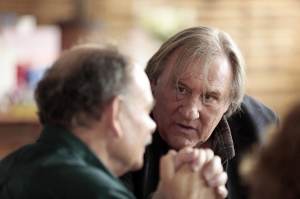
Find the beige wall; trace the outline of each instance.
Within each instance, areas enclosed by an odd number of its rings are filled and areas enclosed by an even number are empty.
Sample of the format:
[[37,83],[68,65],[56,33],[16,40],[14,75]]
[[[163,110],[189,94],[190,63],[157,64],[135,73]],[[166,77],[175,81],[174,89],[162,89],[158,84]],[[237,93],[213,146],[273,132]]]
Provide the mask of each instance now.
[[[161,6],[190,11],[195,15],[195,21],[186,23],[186,26],[195,25],[206,25],[218,27],[230,33],[240,46],[246,59],[247,67],[247,92],[269,105],[281,115],[283,115],[289,106],[300,97],[300,40],[298,35],[300,31],[300,1],[296,0],[215,0],[187,0],[183,1],[177,0],[129,0],[125,1],[113,0],[86,0],[84,11],[87,20],[98,22],[100,21],[103,27],[103,31],[115,37],[120,37],[133,27],[139,26],[139,15],[138,10],[146,8],[147,10],[156,9]],[[71,18],[76,15],[74,6],[71,5],[72,0],[0,0],[0,11],[6,11],[13,10],[21,14],[35,14],[38,18],[38,23],[53,23]]]

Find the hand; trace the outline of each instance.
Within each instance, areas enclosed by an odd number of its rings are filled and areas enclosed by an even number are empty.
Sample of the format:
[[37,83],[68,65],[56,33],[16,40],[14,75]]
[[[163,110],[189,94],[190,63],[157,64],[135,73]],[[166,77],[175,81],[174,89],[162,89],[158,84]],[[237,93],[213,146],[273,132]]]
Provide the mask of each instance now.
[[[218,156],[214,156],[214,154],[212,150],[208,149],[200,149],[199,152],[199,157],[198,162],[199,160],[199,165],[203,165],[201,173],[206,182],[208,186],[214,188],[215,190],[216,195],[220,198],[226,198],[228,194],[228,192],[225,186],[228,178],[226,173],[223,169],[222,163],[221,162],[221,158]],[[205,152],[205,155],[200,154]]]
[[227,179],[227,175],[225,171],[224,173],[223,167],[221,163],[221,159],[217,156],[214,156],[213,150],[207,149],[202,149],[184,148],[177,153],[174,158],[175,160],[175,172],[179,170],[183,165],[188,164],[193,171],[199,171],[200,177],[204,179],[207,186],[212,187],[215,191],[216,196],[219,198],[224,198],[229,194],[225,186]]
[[[202,176],[199,175],[199,169],[203,166],[197,164],[201,162],[196,158],[194,159],[190,157],[198,156],[200,152],[192,152],[189,148],[186,152],[191,155],[183,155],[187,153],[183,152],[176,153],[175,151],[171,151],[165,156],[161,159],[160,166],[160,179],[159,188],[152,198],[177,199],[191,199],[206,198],[204,199],[216,198],[214,189],[207,186],[205,181]],[[180,164],[181,160],[185,160],[192,164]],[[203,160],[204,158],[200,159]]]
[[[213,187],[218,198],[226,198],[228,194],[228,192],[226,186],[225,187],[228,178],[227,175],[227,174],[223,169],[222,163],[221,162],[221,158],[218,156],[213,156],[213,152],[212,151],[207,153],[211,153],[212,155],[205,156],[210,158],[204,165],[201,172],[206,182],[209,187]],[[207,150],[209,149],[204,149]]]

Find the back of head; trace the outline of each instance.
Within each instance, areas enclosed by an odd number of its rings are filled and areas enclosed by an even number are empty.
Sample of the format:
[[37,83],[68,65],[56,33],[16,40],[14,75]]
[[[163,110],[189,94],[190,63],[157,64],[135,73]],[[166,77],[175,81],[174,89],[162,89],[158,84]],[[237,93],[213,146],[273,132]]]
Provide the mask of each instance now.
[[164,70],[169,57],[177,50],[179,50],[177,61],[177,68],[181,68],[193,61],[195,58],[199,58],[206,64],[218,56],[225,56],[231,65],[233,73],[233,78],[231,94],[231,103],[227,114],[228,116],[238,108],[244,95],[244,83],[245,79],[244,70],[244,62],[240,51],[234,42],[228,34],[217,29],[206,27],[195,27],[186,29],[176,34],[166,41],[156,53],[152,57],[149,61],[146,68],[146,72],[151,82],[157,80]]
[[268,142],[264,145],[246,161],[243,162],[242,172],[244,172],[245,180],[250,185],[251,191],[251,198],[255,199],[266,198],[279,199],[284,198],[289,199],[300,198],[300,185],[299,181],[300,177],[300,160],[299,156],[300,152],[300,104],[294,107],[284,120],[280,129],[270,134]]
[[76,126],[88,126],[90,121],[101,119],[101,113],[111,98],[125,91],[128,82],[129,66],[125,57],[118,53],[116,49],[110,48],[102,48],[97,46],[87,45],[83,46],[78,46],[65,52],[48,70],[40,82],[39,82],[35,91],[35,97],[38,108],[39,121],[43,124],[59,125],[68,128]]

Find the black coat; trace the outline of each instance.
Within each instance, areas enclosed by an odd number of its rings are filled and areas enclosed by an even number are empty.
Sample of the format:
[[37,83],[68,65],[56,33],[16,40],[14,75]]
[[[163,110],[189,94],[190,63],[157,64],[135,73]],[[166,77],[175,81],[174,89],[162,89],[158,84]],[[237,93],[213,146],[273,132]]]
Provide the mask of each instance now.
[[259,143],[263,137],[267,127],[271,125],[278,125],[278,118],[274,112],[267,107],[256,100],[248,96],[245,96],[242,103],[240,111],[231,116],[228,120],[231,131],[235,149],[236,153],[235,157],[228,162],[227,170],[228,176],[228,184],[229,194],[228,198],[233,199],[244,199],[248,198],[248,192],[246,186],[244,186],[238,174],[238,167],[240,162],[244,156],[251,148],[255,143]]

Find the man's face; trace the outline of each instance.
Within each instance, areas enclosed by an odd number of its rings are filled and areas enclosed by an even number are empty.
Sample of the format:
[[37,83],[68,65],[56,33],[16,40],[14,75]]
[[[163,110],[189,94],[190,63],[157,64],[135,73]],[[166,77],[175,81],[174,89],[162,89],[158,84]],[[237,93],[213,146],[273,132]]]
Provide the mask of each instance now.
[[175,69],[176,53],[172,54],[166,63],[165,69],[156,82],[151,82],[152,88],[156,102],[153,112],[154,119],[162,139],[166,141],[170,147],[178,150],[186,146],[194,146],[199,143],[203,143],[207,141],[210,136],[229,106],[229,99],[232,76],[232,71],[228,61],[225,57],[221,56],[215,58],[208,66],[205,70],[200,61],[196,60],[187,66],[180,74],[175,77],[174,73]]
[[133,79],[127,96],[123,103],[122,110],[122,126],[124,130],[125,147],[126,149],[122,151],[124,151],[127,163],[131,168],[133,170],[140,168],[143,164],[143,157],[145,150],[146,145],[150,144],[152,139],[152,134],[157,126],[149,115],[153,108],[154,102],[148,78],[142,68],[137,68],[140,66],[135,66],[132,72]]

